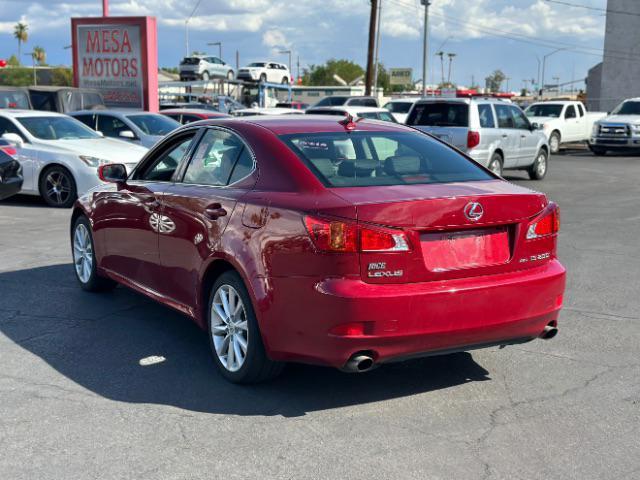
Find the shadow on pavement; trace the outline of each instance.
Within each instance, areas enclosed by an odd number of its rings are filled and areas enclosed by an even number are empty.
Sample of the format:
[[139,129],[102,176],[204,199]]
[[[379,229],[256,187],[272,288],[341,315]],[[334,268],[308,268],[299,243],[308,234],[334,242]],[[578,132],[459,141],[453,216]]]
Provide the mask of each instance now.
[[31,207],[46,208],[50,208],[40,196],[18,194],[1,201],[0,206],[19,207]]
[[[238,386],[227,383],[218,373],[209,355],[206,335],[188,319],[129,290],[121,287],[108,294],[92,294],[81,291],[73,275],[71,265],[56,265],[16,271],[0,273],[0,289],[3,301],[0,307],[0,332],[24,349],[34,354],[60,373],[79,385],[106,398],[123,402],[164,404],[187,410],[220,414],[301,416],[309,412],[420,394],[473,381],[489,380],[488,373],[467,353],[421,359],[405,363],[387,365],[364,375],[345,374],[333,369],[303,365],[289,365],[282,375],[271,383],[252,386]],[[26,376],[18,363],[5,352],[4,367],[9,375]],[[153,355],[166,357],[164,362],[142,367],[139,360]]]

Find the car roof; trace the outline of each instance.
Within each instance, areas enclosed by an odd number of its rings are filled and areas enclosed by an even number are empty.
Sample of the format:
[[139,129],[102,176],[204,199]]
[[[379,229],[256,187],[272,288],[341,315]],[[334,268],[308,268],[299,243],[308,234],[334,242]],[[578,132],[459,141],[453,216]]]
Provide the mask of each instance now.
[[390,99],[387,103],[392,103],[405,102],[414,103],[422,99],[418,97],[413,97],[415,98],[394,98]]
[[152,112],[136,110],[132,109],[107,109],[101,108],[99,109],[81,110],[70,112],[69,111],[69,115],[92,114],[98,114],[105,113],[125,116],[143,114],[156,114],[156,112]]
[[[345,126],[341,123],[343,118],[332,115],[293,115],[237,117],[205,120],[188,125],[214,125],[227,126],[234,128],[242,129],[242,125],[251,124],[265,128],[277,135],[301,133],[312,133],[345,132]],[[363,119],[357,123],[356,131],[416,132],[415,129],[399,124],[376,120]]]
[[34,110],[7,109],[0,109],[0,115],[10,118],[33,117],[67,117],[67,115],[61,113],[48,111]]
[[227,115],[227,114],[213,110],[202,109],[190,108],[174,108],[170,109],[164,109],[157,113],[165,114],[163,113],[194,114],[219,115]]
[[307,108],[307,112],[312,111],[344,111],[348,112],[352,114],[357,114],[357,112],[388,112],[388,110],[380,107],[358,106],[348,105],[346,106],[326,106],[312,107],[308,109]]

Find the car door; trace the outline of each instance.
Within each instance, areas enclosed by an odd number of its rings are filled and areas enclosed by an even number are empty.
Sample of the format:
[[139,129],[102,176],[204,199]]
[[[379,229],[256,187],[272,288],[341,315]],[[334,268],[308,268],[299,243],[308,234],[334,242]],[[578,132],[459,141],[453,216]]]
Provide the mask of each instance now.
[[277,64],[273,63],[267,63],[267,81],[271,83],[280,83],[283,75]]
[[94,230],[97,235],[102,235],[102,244],[105,248],[101,263],[102,267],[153,293],[159,293],[163,272],[160,265],[158,245],[158,235],[173,228],[171,222],[161,215],[161,201],[167,190],[171,185],[181,161],[188,154],[196,130],[187,130],[181,134],[173,137],[160,144],[147,155],[125,183],[116,185],[113,190],[102,193],[95,201],[94,214]]
[[30,143],[23,132],[15,125],[11,119],[0,116],[0,137],[6,133],[15,134],[19,136],[23,141],[22,145],[16,145],[16,158],[23,168],[23,180],[22,191],[36,192],[38,188],[37,182],[35,178],[35,172],[37,167],[37,163],[39,159],[39,151],[37,147]]
[[224,66],[222,60],[217,57],[212,57],[210,58],[211,64],[212,74],[218,77],[226,77],[226,73],[224,70]]
[[564,112],[564,116],[565,126],[562,141],[565,142],[569,142],[576,141],[582,138],[582,134],[583,126],[574,105],[567,105]]
[[518,162],[520,135],[519,131],[515,129],[514,119],[509,105],[503,104],[494,104],[495,111],[498,124],[500,139],[498,145],[503,154],[503,168],[512,168],[516,166]]
[[522,110],[516,106],[509,106],[514,119],[514,126],[519,136],[517,160],[517,166],[527,166],[532,164],[536,156],[538,143],[540,137],[538,131],[532,129],[530,122]]
[[206,128],[184,171],[182,178],[170,187],[162,201],[162,213],[176,227],[172,230],[160,233],[159,239],[160,261],[166,273],[172,280],[166,295],[172,297],[176,303],[196,309],[199,277],[204,261],[213,253],[220,250],[221,239],[238,201],[255,183],[251,176],[254,169],[254,156],[244,141],[234,133],[220,128]]

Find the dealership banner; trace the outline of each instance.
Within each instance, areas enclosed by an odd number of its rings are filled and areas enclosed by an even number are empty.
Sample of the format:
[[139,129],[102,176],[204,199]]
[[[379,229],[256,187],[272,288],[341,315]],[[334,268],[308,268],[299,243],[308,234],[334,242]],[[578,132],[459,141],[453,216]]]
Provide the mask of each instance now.
[[108,107],[141,109],[157,111],[158,107],[157,82],[157,38],[155,17],[98,17],[96,18],[72,18],[72,28],[74,63],[74,82],[76,87],[91,88],[100,91]]
[[412,84],[412,68],[389,68],[390,81],[390,85],[401,85],[403,86]]

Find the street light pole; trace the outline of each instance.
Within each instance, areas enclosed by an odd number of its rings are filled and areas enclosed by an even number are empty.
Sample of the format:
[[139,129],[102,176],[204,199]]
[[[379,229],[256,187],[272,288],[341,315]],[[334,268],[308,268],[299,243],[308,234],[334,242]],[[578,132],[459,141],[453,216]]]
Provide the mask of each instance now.
[[222,61],[222,42],[208,42],[207,45],[210,46],[218,46],[219,48],[219,57]]
[[542,75],[540,89],[541,95],[541,97],[544,90],[545,75],[546,63],[547,58],[561,51],[567,50],[566,46],[565,48],[560,48],[553,51],[548,54],[543,56],[542,67]]
[[185,22],[185,56],[189,56],[189,32],[188,25],[191,19],[195,14],[197,9],[202,1],[203,0],[198,0],[191,13],[186,19]]
[[373,93],[377,98],[377,88],[379,68],[378,62],[379,56],[380,29],[381,16],[382,4],[382,0],[379,0],[378,5],[377,23],[376,30],[375,52],[374,57],[374,77],[372,89],[373,89]]
[[[283,50],[278,52],[281,54],[288,54],[288,60],[289,76],[291,77],[292,69],[292,52],[289,48],[289,50]],[[291,78],[289,79],[291,82]]]
[[423,43],[423,58],[422,79],[423,85],[422,92],[422,96],[426,97],[427,88],[428,56],[428,28],[429,12],[430,0],[421,0],[421,3],[424,7],[424,20]]

